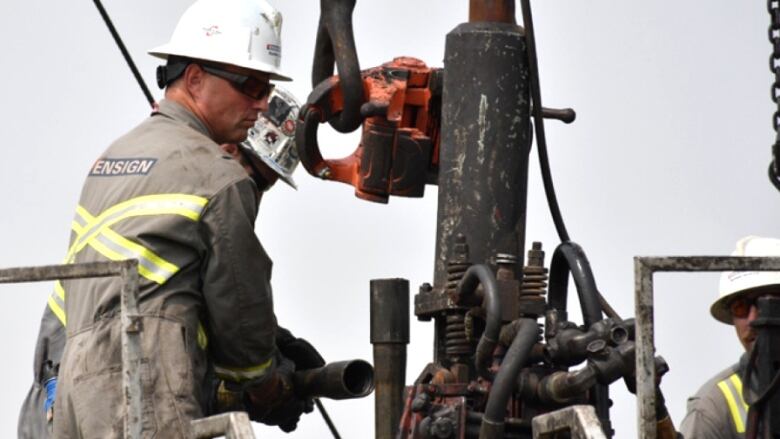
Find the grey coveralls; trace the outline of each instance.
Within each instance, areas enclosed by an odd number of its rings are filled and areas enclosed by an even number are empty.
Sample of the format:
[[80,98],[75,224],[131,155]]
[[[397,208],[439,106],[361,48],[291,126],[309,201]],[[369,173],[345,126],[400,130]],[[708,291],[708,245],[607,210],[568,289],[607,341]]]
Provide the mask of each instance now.
[[720,372],[704,384],[694,396],[688,399],[687,413],[681,424],[679,431],[686,439],[744,439],[748,407],[742,396],[742,382],[741,378],[744,374],[748,359],[744,353],[739,362]]
[[[200,120],[175,102],[162,100],[158,112],[112,144],[94,164],[86,180],[74,221],[67,262],[85,262],[139,258],[140,308],[144,357],[145,436],[167,438],[188,436],[190,420],[204,416],[209,397],[203,390],[207,370],[207,350],[217,376],[230,382],[261,382],[275,368],[278,354],[274,342],[276,326],[270,286],[271,262],[253,231],[259,201],[256,187],[243,168],[208,137],[208,130]],[[61,363],[54,418],[54,437],[117,438],[123,435],[123,421],[119,303],[120,281],[115,278],[66,280],[58,283],[48,305],[66,326],[67,342]]]

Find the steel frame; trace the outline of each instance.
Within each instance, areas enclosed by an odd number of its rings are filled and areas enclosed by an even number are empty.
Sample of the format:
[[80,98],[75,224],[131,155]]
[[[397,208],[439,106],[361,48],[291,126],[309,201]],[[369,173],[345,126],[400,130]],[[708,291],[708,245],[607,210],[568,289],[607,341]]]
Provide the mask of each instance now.
[[653,284],[653,273],[658,272],[708,272],[731,271],[780,271],[780,257],[745,257],[692,256],[688,257],[634,257],[635,279],[636,356],[636,380],[638,413],[638,431],[640,439],[656,439],[655,401],[655,368]]
[[[83,278],[106,277],[119,276],[122,283],[120,308],[122,329],[122,361],[123,393],[125,409],[124,436],[128,439],[141,439],[144,417],[142,387],[142,369],[141,327],[138,306],[138,260],[132,259],[120,261],[57,265],[0,269],[0,284],[36,282]],[[254,435],[247,414],[242,412],[232,412],[192,421],[192,426],[196,438],[201,439],[224,436],[228,439],[253,439]]]
[[222,414],[192,421],[193,439],[209,439],[223,436],[227,439],[255,439],[250,420],[246,412],[228,412]]
[[590,405],[574,405],[562,409],[536,416],[532,420],[533,439],[549,439],[557,437],[557,433],[569,431],[572,439],[606,439],[594,407]]

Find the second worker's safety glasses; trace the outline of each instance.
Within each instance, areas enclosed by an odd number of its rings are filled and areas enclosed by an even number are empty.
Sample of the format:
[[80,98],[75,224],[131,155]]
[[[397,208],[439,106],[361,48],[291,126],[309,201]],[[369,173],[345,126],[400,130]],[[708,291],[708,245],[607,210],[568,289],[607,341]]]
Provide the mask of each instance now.
[[228,71],[216,67],[198,64],[204,71],[210,74],[226,80],[235,88],[242,93],[256,100],[264,99],[270,95],[274,88],[274,84],[271,84],[268,80],[260,79],[256,77]]

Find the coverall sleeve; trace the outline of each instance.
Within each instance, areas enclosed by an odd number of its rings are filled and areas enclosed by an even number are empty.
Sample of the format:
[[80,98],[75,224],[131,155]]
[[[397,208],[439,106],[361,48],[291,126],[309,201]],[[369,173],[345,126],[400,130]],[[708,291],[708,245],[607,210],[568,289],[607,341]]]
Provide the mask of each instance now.
[[257,200],[254,187],[250,180],[244,179],[229,185],[217,193],[209,202],[202,218],[207,245],[205,262],[202,275],[204,300],[206,305],[209,346],[217,375],[224,380],[241,383],[262,381],[276,367],[277,353],[275,345],[276,329],[276,319],[273,311],[272,292],[270,283],[272,263],[255,234],[254,225],[257,213]]
[[686,439],[730,439],[735,437],[734,428],[728,423],[728,411],[724,412],[716,403],[709,398],[696,396],[688,399],[687,409],[687,413],[680,426],[679,433]]

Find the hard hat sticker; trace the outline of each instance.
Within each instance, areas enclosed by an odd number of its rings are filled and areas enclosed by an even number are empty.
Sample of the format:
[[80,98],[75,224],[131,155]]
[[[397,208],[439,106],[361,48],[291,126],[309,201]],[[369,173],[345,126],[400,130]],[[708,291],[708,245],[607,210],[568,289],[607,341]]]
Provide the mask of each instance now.
[[279,57],[281,56],[281,46],[274,44],[267,44],[266,47],[268,54],[272,56]]
[[206,36],[209,37],[222,33],[219,29],[219,25],[213,25],[208,27],[204,27],[203,30]]

